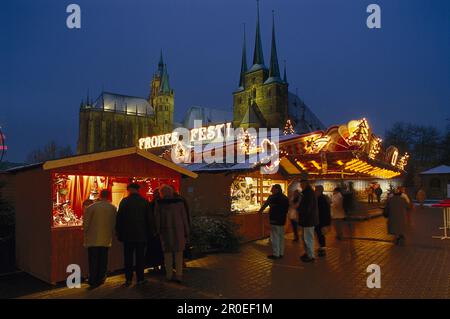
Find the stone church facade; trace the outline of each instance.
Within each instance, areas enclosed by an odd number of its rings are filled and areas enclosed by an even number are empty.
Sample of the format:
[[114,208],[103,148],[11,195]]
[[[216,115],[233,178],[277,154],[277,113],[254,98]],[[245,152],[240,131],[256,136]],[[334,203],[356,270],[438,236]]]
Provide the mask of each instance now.
[[174,91],[170,88],[168,72],[161,53],[158,69],[151,80],[150,93],[148,98],[137,97],[107,92],[102,92],[98,98],[94,101],[87,100],[81,104],[79,118],[79,133],[77,150],[79,154],[96,152],[127,147],[135,145],[140,137],[168,132],[173,129],[174,100]]
[[106,92],[102,92],[96,100],[83,102],[80,108],[78,150],[78,154],[96,152],[136,145],[139,138],[147,136],[171,132],[176,127],[184,126],[188,128],[197,120],[201,120],[204,125],[210,125],[233,121],[233,127],[252,128],[280,128],[282,132],[288,120],[292,124],[294,132],[300,134],[307,133],[326,128],[298,95],[290,92],[286,74],[286,64],[281,76],[276,43],[275,21],[273,16],[269,65],[266,66],[264,58],[258,6],[254,48],[252,64],[248,69],[245,36],[242,51],[241,67],[238,87],[233,93],[233,106],[232,110],[215,109],[201,106],[194,106],[188,109],[183,119],[178,122],[174,122],[174,92],[169,83],[169,78],[166,65],[163,60],[162,53],[158,64],[158,68],[152,79],[148,98],[136,97]]

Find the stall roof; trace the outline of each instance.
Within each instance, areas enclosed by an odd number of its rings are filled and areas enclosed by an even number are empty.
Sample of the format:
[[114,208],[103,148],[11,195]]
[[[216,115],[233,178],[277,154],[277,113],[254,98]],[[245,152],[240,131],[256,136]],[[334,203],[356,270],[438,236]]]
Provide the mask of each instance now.
[[435,167],[420,173],[422,175],[440,174],[450,174],[450,166],[445,165],[442,165]]
[[43,163],[43,169],[48,170],[58,168],[90,162],[112,158],[117,157],[129,155],[136,154],[161,165],[167,167],[184,175],[195,178],[199,175],[185,168],[175,164],[149,152],[140,149],[136,147],[127,148],[102,152],[74,156],[61,159],[53,160]]

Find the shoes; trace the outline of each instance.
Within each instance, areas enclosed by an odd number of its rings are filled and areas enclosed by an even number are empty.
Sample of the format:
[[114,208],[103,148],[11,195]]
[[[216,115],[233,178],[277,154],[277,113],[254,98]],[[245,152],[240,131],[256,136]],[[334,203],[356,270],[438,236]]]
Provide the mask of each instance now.
[[326,252],[325,249],[319,249],[318,252],[318,256],[320,257],[324,257],[326,256]]
[[181,279],[172,277],[173,278],[168,279],[170,278],[166,278],[167,283],[168,282],[171,282],[179,284],[182,284],[182,280]]
[[272,255],[268,255],[270,256],[267,256],[267,258],[275,260],[281,258],[278,256]]
[[306,255],[305,255],[300,258],[302,262],[309,263],[311,263],[315,261],[315,259]]
[[145,279],[143,280],[141,280],[137,282],[137,285],[140,286],[147,284],[149,282]]
[[130,287],[132,283],[132,281],[130,280],[126,280],[125,284],[123,285],[126,287]]
[[89,285],[88,289],[91,290],[92,290],[97,288],[101,285],[97,283],[95,284],[89,284]]

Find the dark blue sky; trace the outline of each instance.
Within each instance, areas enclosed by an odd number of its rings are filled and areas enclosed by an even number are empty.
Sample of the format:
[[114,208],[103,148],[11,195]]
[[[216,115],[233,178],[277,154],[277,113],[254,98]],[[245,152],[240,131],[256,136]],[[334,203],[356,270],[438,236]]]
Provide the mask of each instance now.
[[[53,139],[62,144],[70,144],[75,149],[78,131],[78,112],[80,102],[88,90],[94,98],[102,89],[130,95],[147,96],[151,77],[156,68],[160,49],[163,49],[175,95],[176,114],[183,114],[189,106],[198,105],[228,109],[232,107],[232,92],[238,84],[242,38],[242,23],[247,23],[248,59],[252,57],[256,14],[254,0],[5,0],[1,6],[0,80],[0,124],[5,132],[9,149],[7,159],[11,161],[22,161],[29,151]],[[267,65],[270,53],[271,9],[275,10],[279,60],[287,59],[290,90],[299,94],[326,125],[346,122],[352,118],[367,117],[376,133],[381,134],[394,122],[399,120],[433,125],[444,128],[450,115],[450,0],[261,0],[261,18],[264,53]],[[369,30],[366,26],[366,6],[375,2],[382,7],[382,30]],[[66,6],[71,3],[80,4],[82,12],[82,30],[66,29]]]

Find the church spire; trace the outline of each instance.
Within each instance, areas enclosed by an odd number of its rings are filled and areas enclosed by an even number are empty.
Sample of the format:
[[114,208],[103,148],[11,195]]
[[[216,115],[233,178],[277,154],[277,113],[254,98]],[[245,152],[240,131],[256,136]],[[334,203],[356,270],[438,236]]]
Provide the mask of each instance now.
[[286,66],[286,60],[284,60],[284,69],[283,82],[286,83],[287,83],[287,79]]
[[163,93],[170,93],[169,76],[168,78],[167,67],[164,63],[163,68],[163,70],[160,87],[160,92]]
[[162,78],[164,69],[164,65],[163,58],[162,50],[161,48],[160,55],[160,59],[158,65],[158,73],[161,78]]
[[280,73],[276,47],[275,30],[274,11],[272,11],[272,24],[273,22],[272,29],[272,34],[271,53],[270,62],[269,77],[275,78],[279,78],[280,77]]
[[244,25],[244,38],[243,43],[242,56],[241,69],[240,76],[239,87],[244,87],[244,84],[245,74],[247,70],[247,66],[246,47],[246,40],[245,27],[245,23]]
[[259,13],[259,0],[257,0],[257,17],[256,32],[255,43],[253,61],[253,65],[264,65],[264,60],[262,47],[260,30]]

